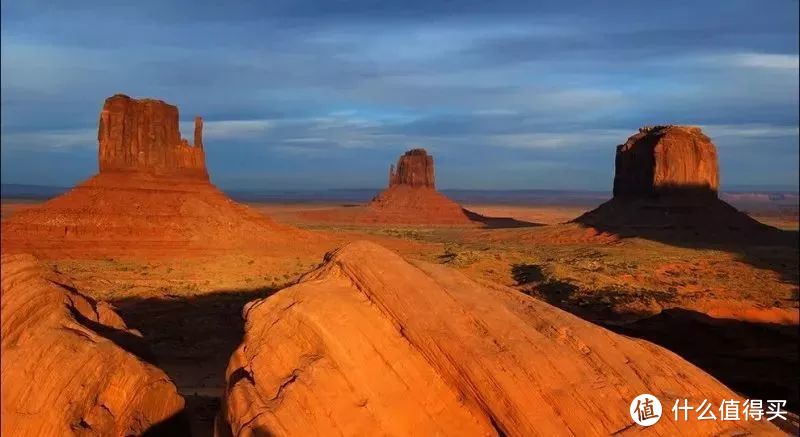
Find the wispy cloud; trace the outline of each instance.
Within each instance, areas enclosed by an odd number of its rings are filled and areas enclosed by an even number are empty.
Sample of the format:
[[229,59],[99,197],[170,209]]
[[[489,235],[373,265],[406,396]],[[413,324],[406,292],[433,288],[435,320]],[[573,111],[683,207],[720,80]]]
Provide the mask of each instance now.
[[91,148],[97,148],[97,131],[90,129],[78,129],[74,130],[44,131],[13,133],[2,133],[2,148],[46,151],[48,149]]
[[752,138],[797,137],[800,133],[800,128],[796,126],[756,124],[744,124],[740,125],[707,125],[701,126],[708,135],[715,138],[720,138],[735,137],[743,139]]
[[[64,155],[91,159],[96,143],[97,115],[104,98],[121,91],[136,97],[156,97],[178,105],[187,122],[181,125],[184,137],[192,139],[191,114],[204,116],[209,165],[217,179],[261,172],[280,175],[287,184],[349,185],[363,174],[351,170],[355,163],[382,184],[386,166],[413,143],[433,150],[450,187],[476,183],[474,167],[479,167],[485,187],[546,188],[566,169],[579,169],[582,177],[569,180],[576,188],[608,183],[613,164],[613,148],[646,123],[702,124],[721,149],[721,160],[731,178],[772,183],[796,176],[798,98],[797,1],[739,2],[733,8],[724,0],[688,4],[651,0],[623,3],[528,2],[520,0],[451,4],[418,0],[352,1],[233,2],[222,7],[213,2],[140,0],[134,8],[105,0],[87,0],[67,6],[55,0],[4,2],[2,18],[2,142],[4,181],[28,182],[34,165],[71,163]],[[640,18],[658,9],[658,25]],[[289,177],[284,167],[299,169]],[[197,33],[198,22],[208,31]]]
[[731,56],[732,62],[736,65],[747,67],[773,69],[782,69],[797,70],[800,66],[800,56],[793,54],[778,54],[756,53],[744,53]]
[[[263,137],[277,122],[273,120],[222,120],[218,121],[204,121],[203,127],[204,139],[215,140],[226,140],[256,138]],[[189,138],[192,134],[194,127],[193,122],[182,122],[180,127],[183,136]]]

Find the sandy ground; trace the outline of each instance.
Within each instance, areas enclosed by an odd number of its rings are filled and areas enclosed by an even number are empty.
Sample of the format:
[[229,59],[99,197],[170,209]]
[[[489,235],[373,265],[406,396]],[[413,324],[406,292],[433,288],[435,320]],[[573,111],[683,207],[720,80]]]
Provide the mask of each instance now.
[[[477,280],[503,283],[613,330],[662,344],[707,371],[746,397],[787,399],[797,409],[798,252],[797,246],[757,247],[694,245],[677,246],[641,238],[624,238],[594,232],[565,223],[585,211],[580,207],[464,205],[469,209],[487,216],[506,217],[547,226],[500,229],[445,227],[363,226],[314,223],[298,219],[300,211],[343,207],[334,203],[300,204],[249,204],[279,221],[308,229],[325,236],[317,244],[300,247],[272,247],[254,251],[185,254],[181,258],[125,256],[97,259],[68,258],[46,259],[41,262],[71,277],[79,289],[93,297],[113,303],[130,327],[141,330],[162,367],[187,398],[194,435],[209,435],[213,418],[219,406],[225,367],[242,334],[241,308],[249,301],[276,292],[319,264],[325,252],[359,238],[375,241],[409,258],[442,264],[462,271]],[[755,217],[783,229],[797,230],[797,222],[783,217]],[[3,201],[1,205],[3,218],[36,202]],[[786,232],[787,240],[797,240],[797,232]]]

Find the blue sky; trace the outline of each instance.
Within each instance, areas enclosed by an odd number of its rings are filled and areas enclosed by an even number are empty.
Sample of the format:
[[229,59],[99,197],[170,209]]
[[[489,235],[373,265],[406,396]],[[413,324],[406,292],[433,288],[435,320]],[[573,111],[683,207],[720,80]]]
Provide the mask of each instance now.
[[2,1],[2,182],[69,186],[96,172],[96,127],[103,99],[120,91],[135,97],[156,97],[180,106],[183,136],[190,138],[193,115],[204,116],[208,165],[214,182],[229,189],[377,188],[384,185],[389,164],[411,145],[423,146],[435,155],[439,187],[475,189],[611,189],[614,148],[644,124],[699,124],[715,140],[720,156],[723,187],[763,185],[798,187],[798,0],[637,1],[581,2],[549,1],[232,1]]

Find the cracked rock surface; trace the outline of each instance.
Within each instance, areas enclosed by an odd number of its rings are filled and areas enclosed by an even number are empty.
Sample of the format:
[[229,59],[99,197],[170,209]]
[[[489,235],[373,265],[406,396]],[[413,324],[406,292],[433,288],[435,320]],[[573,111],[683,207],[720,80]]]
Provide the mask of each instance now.
[[375,243],[355,242],[327,255],[324,265],[304,276],[299,283],[262,300],[252,302],[243,309],[246,322],[244,341],[234,354],[227,369],[225,401],[216,425],[217,436],[292,435],[607,435],[637,427],[628,413],[631,400],[641,393],[651,393],[660,399],[665,410],[661,421],[646,430],[651,435],[781,434],[765,422],[674,421],[670,409],[676,398],[688,398],[693,405],[706,399],[718,406],[723,399],[743,399],[709,375],[670,352],[650,343],[618,335],[549,305],[499,285],[478,283],[447,267],[407,261]]
[[128,329],[122,319],[106,304],[94,301],[77,292],[61,277],[40,268],[36,259],[29,255],[2,255],[2,366],[0,372],[2,380],[2,422],[0,435],[13,437],[88,435],[117,436],[138,435],[157,426],[163,427],[183,410],[184,401],[165,373],[144,361],[147,357],[137,332]]

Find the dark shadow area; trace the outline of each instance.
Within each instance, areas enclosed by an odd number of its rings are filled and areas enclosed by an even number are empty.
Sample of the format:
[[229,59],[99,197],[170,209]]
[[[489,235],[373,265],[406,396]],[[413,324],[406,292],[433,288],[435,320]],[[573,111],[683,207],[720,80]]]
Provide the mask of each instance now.
[[580,293],[579,287],[569,282],[551,278],[547,278],[541,281],[529,283],[528,287],[523,287],[521,291],[582,318],[602,325],[622,324],[648,316],[653,313],[645,313],[641,311],[627,311],[621,312],[619,308],[637,307],[628,305],[647,302],[654,302],[660,305],[670,305],[675,303],[675,296],[672,292],[642,289],[634,290],[621,289],[609,287],[594,291],[590,294]]
[[704,370],[747,398],[767,400],[772,399],[787,400],[787,408],[797,414],[800,400],[798,389],[800,381],[797,371],[800,366],[797,347],[799,339],[797,327],[777,324],[756,323],[725,319],[717,319],[698,312],[682,309],[668,309],[659,314],[636,322],[617,326],[605,325],[610,329],[618,333],[647,340],[669,349]]
[[615,308],[624,307],[626,303],[654,301],[662,306],[675,306],[675,296],[672,292],[651,290],[617,290],[610,288],[582,294],[575,284],[545,277],[540,266],[520,264],[512,267],[512,275],[525,293],[620,334],[647,340],[666,348],[702,369],[747,398],[787,400],[788,410],[797,413],[800,400],[798,389],[799,377],[796,369],[800,367],[798,345],[800,334],[796,326],[713,318],[695,311],[678,308],[666,309],[655,315],[643,312],[621,313]]
[[[214,419],[219,409],[221,397],[224,393],[225,373],[231,355],[241,342],[244,330],[243,307],[249,302],[266,297],[275,292],[272,288],[251,290],[223,290],[203,295],[142,298],[128,298],[112,302],[128,326],[141,332],[144,340],[161,369],[167,373],[187,402],[185,410],[193,436],[212,436]],[[162,435],[159,429],[154,429],[152,435]]]
[[542,282],[545,278],[542,267],[534,264],[514,264],[511,269],[512,277],[518,285],[525,285],[534,282]]
[[776,271],[783,281],[798,286],[798,232],[781,230],[759,222],[720,199],[685,195],[638,198],[614,198],[572,221],[623,238],[638,237],[680,247],[720,250],[736,254],[740,260],[757,268]]
[[[155,357],[148,347],[144,339],[128,331],[110,326],[101,323],[90,319],[83,315],[74,305],[74,303],[70,303],[68,306],[70,313],[75,320],[93,331],[97,334],[111,341],[124,350],[136,356],[141,360],[153,365],[158,366]],[[76,288],[71,285],[50,279],[50,282],[71,292],[86,300],[91,306],[93,311],[97,314],[97,301],[79,292]]]
[[136,356],[141,360],[158,367],[157,360],[144,339],[126,331],[107,326],[89,319],[84,316],[74,307],[70,305],[69,309],[72,315],[78,322],[92,330],[99,335],[111,341],[124,350]]
[[462,208],[463,213],[472,221],[482,223],[485,228],[492,229],[517,228],[534,227],[543,226],[542,224],[518,220],[510,217],[487,217],[469,210]]
[[664,307],[675,306],[676,296],[668,291],[646,290],[615,290],[610,288],[582,294],[578,287],[568,282],[547,278],[539,265],[519,264],[512,266],[511,272],[523,292],[622,335],[644,339],[669,349],[713,376],[746,398],[757,399],[786,399],[789,411],[797,413],[800,402],[798,369],[800,365],[800,352],[797,347],[800,337],[797,326],[714,318],[699,312],[678,308],[666,309],[657,314],[642,312],[621,313],[614,308],[629,308],[625,303],[654,301]]
[[190,437],[194,435],[191,431],[188,416],[186,410],[184,410],[152,426],[142,433],[142,437]]

